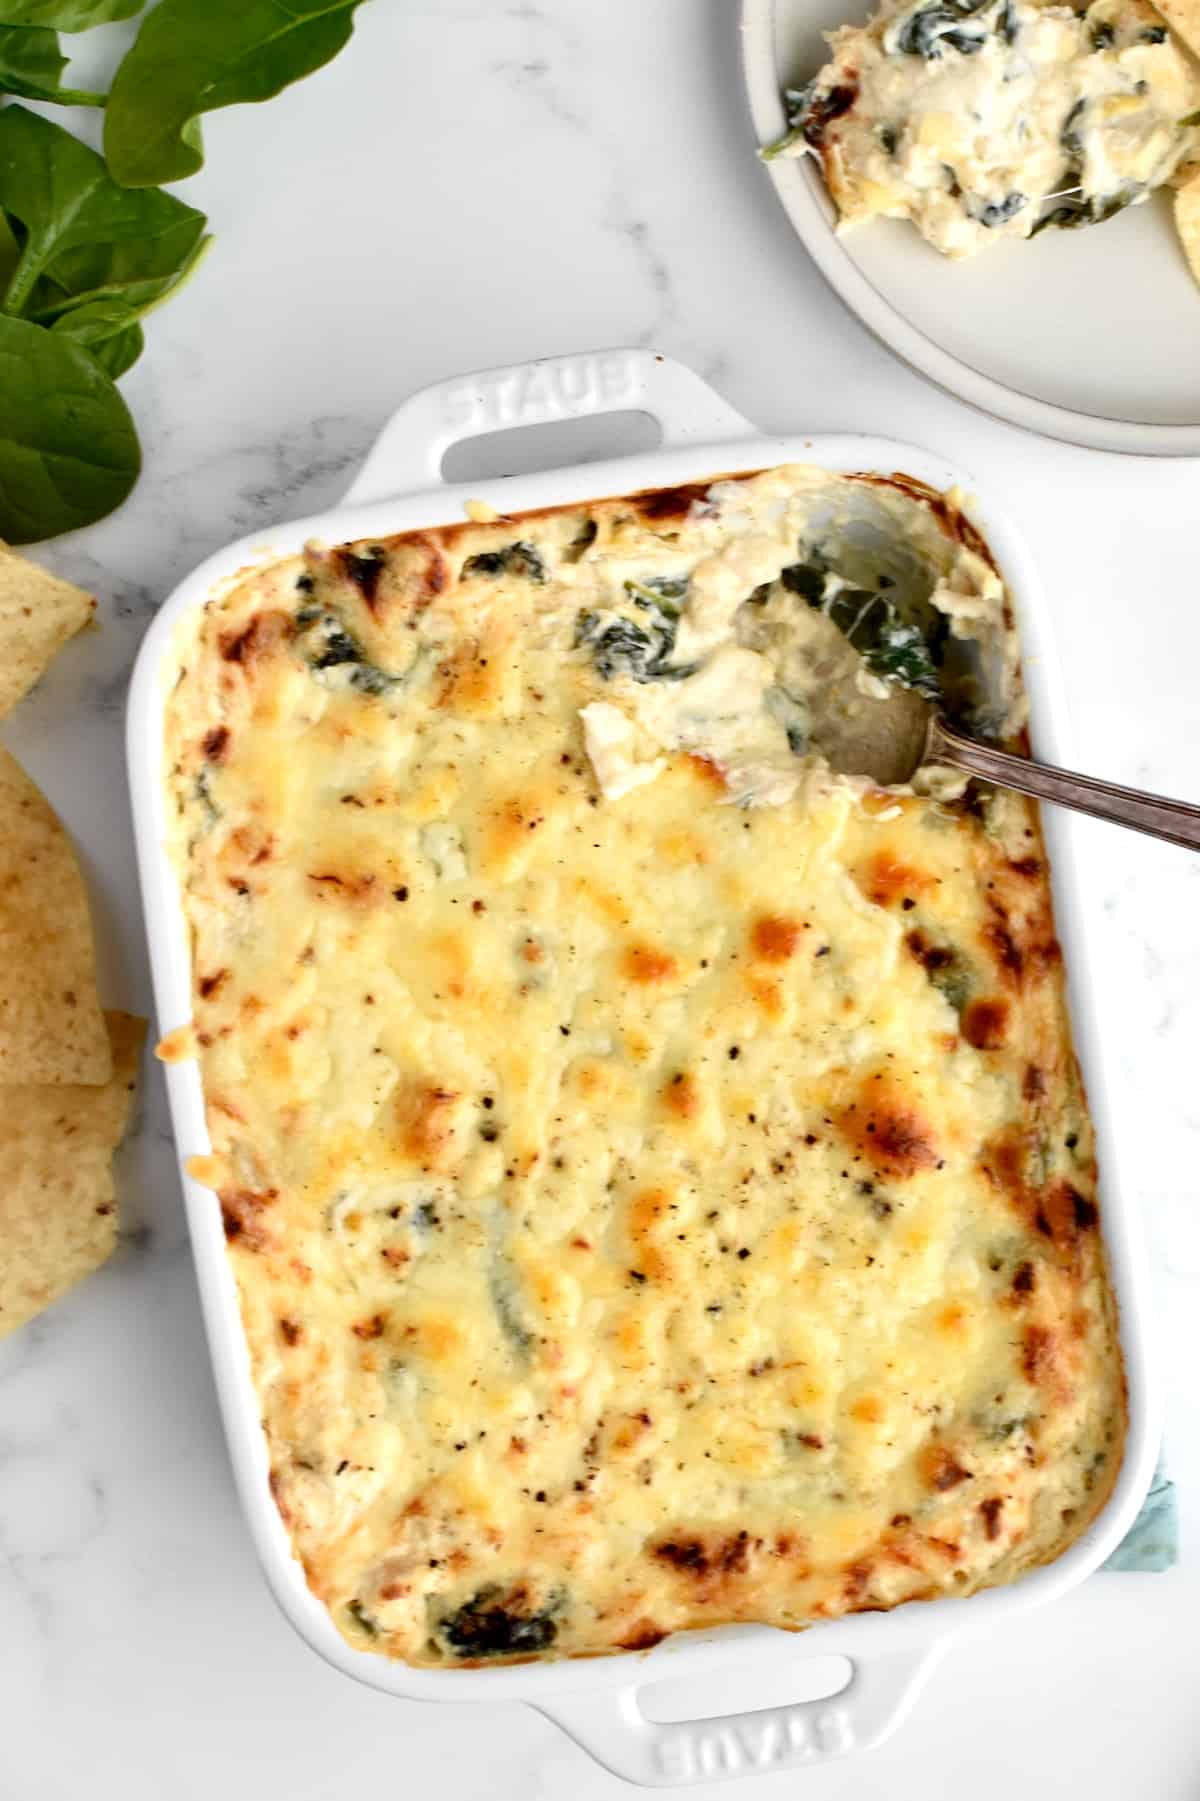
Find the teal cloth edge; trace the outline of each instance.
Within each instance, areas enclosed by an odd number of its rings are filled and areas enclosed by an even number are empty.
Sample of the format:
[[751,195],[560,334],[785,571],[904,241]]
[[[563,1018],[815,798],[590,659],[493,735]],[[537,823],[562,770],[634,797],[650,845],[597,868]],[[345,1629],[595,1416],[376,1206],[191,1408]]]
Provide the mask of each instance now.
[[1128,1572],[1161,1572],[1172,1568],[1178,1560],[1178,1514],[1175,1484],[1165,1475],[1160,1461],[1138,1515],[1125,1537],[1100,1568]]

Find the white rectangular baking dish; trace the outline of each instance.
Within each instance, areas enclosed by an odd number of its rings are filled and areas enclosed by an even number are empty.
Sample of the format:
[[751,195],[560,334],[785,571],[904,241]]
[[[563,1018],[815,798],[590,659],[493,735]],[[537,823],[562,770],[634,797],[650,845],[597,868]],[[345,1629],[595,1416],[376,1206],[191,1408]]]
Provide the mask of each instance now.
[[[1103,1228],[1119,1305],[1129,1393],[1129,1432],[1123,1466],[1111,1498],[1088,1532],[1057,1561],[1004,1588],[818,1625],[801,1637],[762,1627],[726,1628],[678,1636],[649,1651],[580,1662],[461,1671],[416,1670],[349,1647],[307,1587],[269,1493],[267,1458],[218,1207],[210,1191],[182,1173],[183,1189],[217,1387],[241,1500],[270,1586],[288,1619],[315,1650],[347,1674],[394,1695],[433,1701],[524,1700],[546,1713],[611,1771],[635,1783],[669,1786],[820,1762],[877,1744],[901,1722],[934,1663],[954,1637],[1060,1596],[1095,1570],[1129,1528],[1151,1478],[1160,1428],[1147,1347],[1148,1310],[1140,1233],[1120,1172],[1119,1146],[1093,1013],[1093,988],[1062,816],[1047,815],[1044,825],[1053,863],[1059,933],[1066,947],[1076,1034],[1099,1139]],[[251,565],[296,553],[311,537],[339,543],[460,519],[467,498],[483,498],[502,512],[553,505],[789,462],[807,462],[836,472],[901,470],[939,489],[959,485],[1006,578],[1017,608],[1037,751],[1064,762],[1063,707],[1049,652],[1045,611],[1026,552],[1004,519],[974,499],[964,474],[907,445],[865,437],[763,438],[684,366],[646,350],[615,350],[484,372],[421,390],[393,414],[342,503],[323,514],[272,527],[209,558],[166,601],[147,635],[134,672],[128,707],[129,777],[160,1031],[165,1034],[191,1018],[190,951],[175,873],[168,858],[162,750],[164,704],[178,668],[179,622],[214,590]],[[441,483],[441,461],[450,444],[480,433],[633,409],[652,415],[662,429],[662,447],[651,454],[456,487]],[[830,1653],[849,1658],[853,1675],[839,1695],[760,1711],[668,1724],[651,1722],[637,1702],[646,1684],[724,1668],[767,1672]],[[180,1162],[209,1150],[198,1065],[167,1065],[166,1081]]]

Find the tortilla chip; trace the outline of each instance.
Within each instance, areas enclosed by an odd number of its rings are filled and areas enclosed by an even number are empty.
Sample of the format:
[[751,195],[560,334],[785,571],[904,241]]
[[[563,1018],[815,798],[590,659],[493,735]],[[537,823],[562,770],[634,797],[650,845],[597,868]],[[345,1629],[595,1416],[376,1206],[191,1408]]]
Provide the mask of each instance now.
[[1184,254],[1194,277],[1200,284],[1200,173],[1196,173],[1187,185],[1178,190],[1174,199],[1175,222]]
[[[105,1083],[112,1069],[108,1037],[96,993],[93,939],[86,890],[73,849],[62,824],[33,783],[7,751],[0,749],[0,1083]],[[0,1105],[7,1110],[10,1100],[0,1094]]]
[[105,1085],[16,1085],[0,1090],[0,1337],[20,1326],[97,1268],[109,1257],[116,1243],[118,1216],[111,1164],[112,1154],[126,1129],[146,1022],[116,1011],[106,1016],[111,1042],[112,1077]]
[[94,598],[75,586],[48,573],[38,565],[14,553],[0,541],[0,718],[4,717],[34,685],[62,646],[90,620],[96,606]]
[[1200,57],[1200,0],[1154,0],[1154,8],[1195,56]]

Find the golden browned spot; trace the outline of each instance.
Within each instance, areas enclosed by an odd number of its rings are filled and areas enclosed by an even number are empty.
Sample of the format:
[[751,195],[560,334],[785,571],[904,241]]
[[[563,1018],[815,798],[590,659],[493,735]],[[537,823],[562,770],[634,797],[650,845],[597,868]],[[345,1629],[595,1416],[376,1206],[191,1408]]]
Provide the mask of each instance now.
[[1096,1203],[1063,1178],[1042,1187],[1036,1182],[1037,1146],[1034,1134],[1013,1128],[984,1145],[980,1158],[981,1171],[1031,1227],[1051,1244],[1069,1264],[1078,1259],[1085,1236],[1096,1228],[1099,1219]]
[[746,987],[754,1004],[768,1019],[776,1020],[782,1017],[784,1011],[782,990],[777,979],[754,975],[747,977]]
[[962,1017],[962,1032],[968,1043],[978,1050],[998,1050],[1005,1042],[1010,1014],[1009,1003],[1002,999],[980,999],[969,1004]]
[[395,1108],[399,1145],[405,1155],[424,1169],[446,1170],[458,1161],[460,1137],[465,1109],[464,1098],[460,1093],[423,1082],[403,1084],[396,1095]]
[[1041,1098],[1046,1093],[1046,1079],[1045,1074],[1037,1065],[1029,1064],[1025,1069],[1022,1080],[1022,1096],[1027,1101],[1032,1102]]
[[1018,1206],[1023,1206],[1026,1196],[1026,1173],[1033,1144],[1030,1135],[1018,1129],[1011,1129],[984,1143],[980,1153],[980,1168],[987,1179]]
[[225,968],[214,973],[200,978],[198,982],[199,995],[206,1000],[215,996],[226,979],[229,972]]
[[952,1563],[961,1562],[962,1556],[961,1545],[956,1541],[944,1539],[928,1533],[925,1539],[926,1543],[948,1561]]
[[460,713],[481,718],[496,718],[502,714],[508,660],[504,643],[496,640],[470,641],[457,646],[438,668],[440,685],[435,705]]
[[762,960],[774,963],[786,962],[794,954],[806,924],[784,916],[764,915],[757,919],[752,926],[750,938],[753,953]]
[[623,972],[630,981],[644,985],[663,983],[673,978],[678,972],[677,960],[668,953],[645,943],[639,943],[627,945],[622,958]]
[[363,1340],[375,1340],[383,1336],[386,1326],[386,1316],[381,1313],[377,1313],[353,1323],[351,1329],[355,1336]]
[[1029,1261],[1022,1261],[1014,1272],[1011,1283],[1011,1288],[1014,1295],[1018,1297],[1027,1297],[1035,1291],[1036,1285],[1036,1272],[1033,1263]]
[[861,1424],[880,1424],[885,1416],[885,1411],[879,1396],[868,1394],[857,1399],[849,1408],[850,1416]]
[[203,740],[203,751],[206,758],[213,762],[221,762],[226,754],[230,738],[229,729],[222,724],[209,730]]
[[1050,1328],[1040,1325],[1031,1325],[1026,1328],[1022,1338],[1022,1369],[1027,1379],[1032,1383],[1042,1383],[1054,1373],[1057,1361],[1057,1346],[1056,1335]]
[[880,1072],[861,1083],[858,1100],[838,1114],[836,1122],[845,1142],[880,1172],[895,1178],[910,1178],[920,1170],[933,1168],[939,1161],[931,1127],[899,1082],[890,1073]]
[[292,1522],[292,1514],[283,1497],[283,1480],[279,1471],[272,1469],[269,1475],[269,1489],[277,1509],[284,1524],[290,1526]]
[[956,954],[950,947],[933,943],[922,929],[917,928],[906,934],[905,947],[930,975],[950,967],[956,960]]
[[626,1453],[638,1447],[653,1424],[651,1415],[644,1411],[635,1414],[627,1414],[614,1425],[609,1438],[609,1449],[616,1453]]
[[985,1535],[988,1539],[993,1541],[999,1537],[1002,1529],[1000,1519],[1004,1504],[1003,1497],[996,1496],[985,1499],[978,1507],[983,1520]]
[[1034,856],[1029,856],[1022,859],[1010,861],[1009,866],[1016,875],[1032,881],[1041,875],[1043,867],[1041,860]]
[[992,897],[990,902],[992,916],[982,930],[983,943],[990,952],[1001,980],[1010,987],[1020,987],[1025,968],[1025,955],[1016,935],[1009,912],[1001,900]]
[[[166,1034],[155,1047],[155,1056],[164,1063],[176,1063],[193,1059],[196,1054],[196,1037],[194,1024],[190,1022]],[[197,1180],[206,1182],[207,1186],[214,1186],[199,1171],[199,1165],[207,1160],[196,1158],[189,1161],[189,1171]],[[194,1162],[198,1167],[192,1168]]]
[[1060,1180],[1037,1193],[1032,1199],[1034,1209],[1033,1222],[1036,1229],[1062,1250],[1070,1251],[1076,1248],[1082,1235],[1095,1229],[1098,1221],[1097,1205],[1065,1180]]
[[209,1105],[215,1111],[219,1112],[243,1125],[246,1123],[246,1114],[238,1104],[231,1100],[228,1096],[215,1091],[210,1091],[209,1098]]
[[302,1337],[302,1327],[292,1319],[282,1316],[279,1321],[279,1330],[286,1344],[290,1346],[296,1345]]
[[660,1541],[647,1547],[651,1556],[679,1572],[700,1580],[716,1575],[744,1572],[748,1568],[750,1553],[759,1546],[760,1541],[751,1539],[744,1528],[736,1534],[725,1536],[680,1536]]
[[688,753],[684,759],[685,765],[689,767],[697,778],[707,786],[722,792],[726,786],[725,776],[716,763],[704,756]]
[[628,1232],[632,1255],[637,1271],[650,1280],[667,1279],[672,1271],[671,1262],[660,1241],[671,1217],[671,1202],[668,1194],[663,1188],[654,1187],[638,1190],[631,1200],[628,1217]]
[[663,1103],[667,1110],[682,1119],[695,1117],[701,1100],[694,1078],[685,1071],[674,1075],[668,1082],[662,1092]]
[[546,821],[548,809],[553,803],[553,791],[532,785],[528,790],[512,794],[496,805],[486,830],[481,866],[485,875],[504,878],[520,868]]
[[937,877],[898,860],[890,850],[880,850],[862,863],[852,872],[859,889],[870,902],[881,907],[890,907],[906,899],[910,900],[936,885]]
[[260,1191],[239,1188],[221,1190],[219,1194],[225,1237],[231,1242],[236,1241],[247,1249],[259,1251],[274,1243],[262,1217],[264,1212],[278,1197],[278,1190],[274,1188]]
[[847,1566],[845,1573],[845,1595],[852,1611],[862,1610],[861,1603],[868,1590],[875,1571],[875,1565],[868,1559],[859,1559]]
[[455,1319],[444,1315],[430,1314],[405,1325],[404,1338],[419,1352],[434,1362],[446,1361],[454,1356],[463,1345],[463,1334]]
[[451,575],[449,562],[443,552],[440,533],[422,532],[406,536],[397,555],[389,559],[395,566],[395,571],[402,579],[405,596],[414,612],[424,611],[431,601],[447,589]]
[[291,631],[291,620],[282,611],[268,611],[256,614],[242,630],[222,633],[219,639],[219,648],[222,658],[252,671],[262,662],[266,660],[285,642]]
[[318,894],[332,895],[351,904],[361,905],[380,898],[382,893],[374,871],[322,870],[308,872],[308,879]]
[[622,1637],[616,1641],[620,1649],[633,1651],[650,1649],[662,1641],[667,1635],[665,1630],[660,1628],[647,1618],[643,1617],[633,1622]]
[[927,1486],[937,1492],[946,1492],[971,1477],[971,1472],[962,1465],[946,1445],[934,1443],[926,1446],[920,1455],[919,1464],[921,1475]]
[[331,555],[335,572],[358,591],[370,611],[375,612],[378,589],[386,567],[386,553],[382,546],[372,545],[360,550],[346,544],[335,549]]
[[710,482],[696,482],[675,487],[647,491],[632,498],[632,503],[643,520],[658,525],[668,521],[687,519],[693,504],[705,501],[710,486]]

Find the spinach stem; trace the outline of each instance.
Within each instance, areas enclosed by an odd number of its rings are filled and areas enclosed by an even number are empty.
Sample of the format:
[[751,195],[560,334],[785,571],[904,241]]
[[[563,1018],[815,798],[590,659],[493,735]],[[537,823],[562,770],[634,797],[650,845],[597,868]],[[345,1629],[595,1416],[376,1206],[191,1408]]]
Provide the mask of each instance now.
[[10,279],[0,307],[0,311],[13,316],[20,316],[40,273],[39,260],[27,247],[22,254]]

